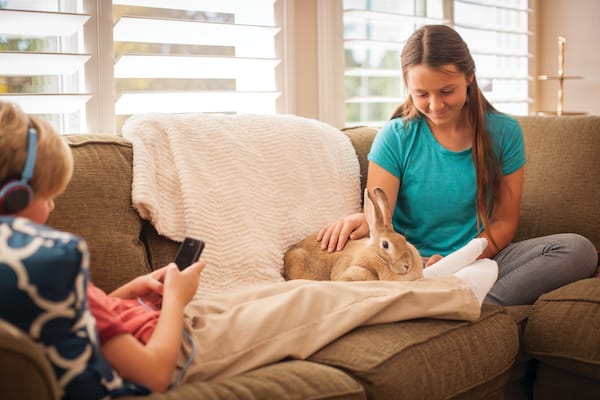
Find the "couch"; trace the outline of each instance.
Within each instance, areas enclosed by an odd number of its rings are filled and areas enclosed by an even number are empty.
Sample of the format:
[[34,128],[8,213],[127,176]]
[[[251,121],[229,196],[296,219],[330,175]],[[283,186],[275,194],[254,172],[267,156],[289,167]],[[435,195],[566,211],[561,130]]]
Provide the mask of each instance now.
[[[483,304],[480,318],[475,322],[423,319],[357,328],[304,360],[285,360],[231,378],[186,383],[164,394],[152,393],[148,399],[509,399],[600,399],[600,279],[590,278],[557,289],[540,297],[533,305],[502,307]],[[66,136],[73,151],[75,163],[74,176],[65,193],[59,197],[48,224],[57,229],[72,232],[85,238],[90,250],[92,280],[108,292],[136,276],[171,262],[179,244],[158,234],[151,224],[141,218],[131,205],[132,144],[121,136],[82,134]],[[517,240],[558,232],[577,232],[585,235],[600,249],[600,183],[597,175],[600,170],[600,116],[550,117],[527,116],[518,118],[524,131],[528,161]],[[58,387],[47,361],[33,342],[8,324],[0,323],[0,393],[4,399],[57,399]],[[360,165],[363,186],[367,168],[366,155],[377,129],[358,127],[344,130],[354,145]]]

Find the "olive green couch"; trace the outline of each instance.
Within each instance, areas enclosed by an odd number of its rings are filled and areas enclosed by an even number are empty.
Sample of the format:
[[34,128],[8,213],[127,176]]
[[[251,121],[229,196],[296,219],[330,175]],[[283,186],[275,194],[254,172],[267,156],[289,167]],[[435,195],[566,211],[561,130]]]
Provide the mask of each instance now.
[[[600,279],[590,278],[558,289],[541,297],[533,306],[500,307],[483,304],[480,320],[472,322],[423,319],[359,328],[338,339],[304,361],[286,360],[231,378],[184,384],[165,394],[151,394],[148,399],[524,399],[600,399]],[[121,137],[102,135],[72,135],[68,137],[75,159],[75,172],[68,189],[58,200],[48,225],[85,237],[90,249],[92,278],[99,287],[110,290],[138,275],[171,261],[179,244],[159,235],[149,223],[141,219],[131,204],[132,144]],[[579,117],[519,117],[525,136],[528,162],[518,239],[558,232],[579,232],[600,248],[600,117]],[[24,335],[5,324],[0,324],[0,397],[7,399],[56,399],[58,389],[50,367],[38,348]],[[366,173],[366,155],[376,130],[362,127],[345,130],[356,150],[364,180]]]

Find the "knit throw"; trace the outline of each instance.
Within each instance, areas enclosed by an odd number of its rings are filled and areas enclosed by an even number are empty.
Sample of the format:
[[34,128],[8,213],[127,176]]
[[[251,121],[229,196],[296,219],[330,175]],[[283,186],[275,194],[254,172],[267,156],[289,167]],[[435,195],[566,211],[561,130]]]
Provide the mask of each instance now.
[[149,220],[159,234],[181,242],[186,235],[201,239],[206,243],[203,258],[208,264],[202,275],[197,297],[209,296],[213,293],[253,284],[282,281],[283,255],[287,248],[309,234],[342,216],[360,210],[360,170],[355,151],[348,137],[338,129],[318,121],[291,115],[232,115],[193,113],[189,114],[143,114],[130,117],[123,126],[123,135],[133,143],[133,164],[132,202],[142,218]]

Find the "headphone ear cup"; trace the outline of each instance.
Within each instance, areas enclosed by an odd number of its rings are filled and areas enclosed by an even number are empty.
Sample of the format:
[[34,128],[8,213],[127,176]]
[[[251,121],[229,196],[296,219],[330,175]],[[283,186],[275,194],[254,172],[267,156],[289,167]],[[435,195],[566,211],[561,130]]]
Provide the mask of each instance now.
[[7,183],[0,191],[0,214],[15,214],[26,208],[30,203],[33,197],[33,191],[29,185],[17,180],[15,180]]

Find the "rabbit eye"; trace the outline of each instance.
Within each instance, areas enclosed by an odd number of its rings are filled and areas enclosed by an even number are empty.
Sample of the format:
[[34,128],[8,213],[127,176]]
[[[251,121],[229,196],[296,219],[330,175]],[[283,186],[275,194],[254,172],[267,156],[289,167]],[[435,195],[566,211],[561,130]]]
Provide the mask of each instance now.
[[384,249],[388,249],[389,248],[389,244],[388,241],[384,241],[386,240],[382,241],[382,246]]

